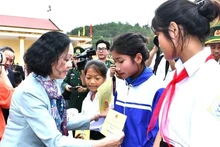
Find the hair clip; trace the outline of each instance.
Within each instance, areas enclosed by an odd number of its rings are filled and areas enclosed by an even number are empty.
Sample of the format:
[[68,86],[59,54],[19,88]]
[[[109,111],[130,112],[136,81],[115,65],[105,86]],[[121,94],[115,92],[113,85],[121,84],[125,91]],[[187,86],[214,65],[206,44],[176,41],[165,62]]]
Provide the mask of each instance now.
[[203,5],[204,4],[204,0],[198,0],[196,3],[196,5]]

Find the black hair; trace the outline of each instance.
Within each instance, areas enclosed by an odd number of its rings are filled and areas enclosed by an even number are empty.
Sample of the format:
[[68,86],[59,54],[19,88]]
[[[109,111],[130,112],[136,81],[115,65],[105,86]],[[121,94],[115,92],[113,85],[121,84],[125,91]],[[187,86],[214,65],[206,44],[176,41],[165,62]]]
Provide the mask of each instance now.
[[[11,53],[15,53],[13,49],[11,47],[7,46],[3,46],[1,47],[0,48],[0,52],[5,52],[7,50],[13,52]],[[15,57],[14,55],[13,64],[14,64]]]
[[51,31],[44,34],[35,42],[31,45],[31,46],[27,51],[24,56],[24,62],[26,63],[28,71],[30,72],[34,72],[35,74],[40,75],[44,77],[51,74],[52,72],[52,64],[58,61],[60,56],[66,51],[71,41],[67,35],[63,33],[55,31]]
[[25,75],[23,67],[19,65],[13,65],[12,67],[14,71],[19,71],[22,77],[22,81],[23,80],[25,79]]
[[98,44],[102,43],[106,44],[107,50],[111,49],[110,48],[110,43],[109,42],[102,39],[101,39],[97,41],[96,44],[96,50],[98,45]]
[[96,59],[95,59],[88,61],[85,66],[84,70],[85,74],[86,75],[89,68],[93,68],[98,74],[99,72],[99,75],[105,78],[106,78],[107,70],[108,70],[104,62],[100,60]]
[[[169,34],[169,29],[168,31],[169,26],[172,21],[179,25],[183,27],[182,32],[183,30],[183,35],[181,32],[179,35],[179,39],[183,41],[184,41],[186,36],[190,35],[192,36],[196,36],[201,40],[199,41],[204,42],[210,31],[210,22],[217,18],[220,12],[220,7],[218,3],[216,2],[208,0],[201,0],[196,3],[186,0],[168,0],[161,5],[156,9],[154,18],[152,19],[152,23],[151,27],[154,32],[163,32],[164,34],[168,40],[170,42],[174,45],[171,38]],[[183,49],[183,45],[182,43],[182,47]]]
[[14,51],[11,47],[7,46],[2,46],[4,47],[0,47],[0,51],[3,52],[7,50],[13,52],[14,54]]
[[13,71],[14,77],[14,81],[17,87],[20,83],[21,83],[23,79],[22,80],[22,76],[20,72],[18,71]]
[[137,33],[124,33],[122,34],[117,36],[113,38],[113,43],[111,47],[110,51],[116,51],[118,53],[130,56],[133,61],[137,53],[139,53],[141,54],[143,59],[141,64],[143,65],[141,66],[145,66],[145,62],[149,57],[149,53],[147,48],[147,44],[148,42],[147,38],[142,35],[143,34]]

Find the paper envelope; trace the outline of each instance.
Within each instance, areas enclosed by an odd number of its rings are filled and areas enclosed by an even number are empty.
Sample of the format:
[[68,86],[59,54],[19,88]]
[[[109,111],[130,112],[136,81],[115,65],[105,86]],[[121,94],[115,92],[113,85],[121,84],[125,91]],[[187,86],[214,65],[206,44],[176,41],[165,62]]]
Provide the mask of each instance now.
[[124,126],[127,116],[118,112],[114,110],[110,109],[107,115],[102,127],[101,132],[103,135],[108,136],[114,134],[118,134],[123,130]]

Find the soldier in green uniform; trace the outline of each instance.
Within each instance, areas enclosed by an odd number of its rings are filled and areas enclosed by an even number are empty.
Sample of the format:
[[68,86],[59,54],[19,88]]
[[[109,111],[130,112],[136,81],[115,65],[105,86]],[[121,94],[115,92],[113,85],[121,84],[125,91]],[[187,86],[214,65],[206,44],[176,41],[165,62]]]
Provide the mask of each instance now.
[[107,68],[110,68],[111,64],[113,64],[113,60],[107,58],[110,52],[109,50],[110,48],[110,43],[107,41],[101,39],[97,41],[96,44],[96,54],[99,60],[101,60],[106,64]]
[[205,45],[210,47],[211,48],[211,52],[214,57],[214,58],[220,65],[220,26],[215,26],[210,29],[210,34],[205,43]]
[[67,104],[68,108],[76,108],[80,113],[81,111],[82,103],[88,92],[88,90],[83,81],[84,81],[83,78],[82,71],[81,71],[77,68],[77,64],[78,58],[76,58],[76,55],[81,53],[85,50],[83,48],[79,47],[75,47],[74,50],[73,62],[74,66],[73,68],[69,70],[67,75],[63,81],[61,85],[62,89],[65,91],[71,92],[69,93],[71,94],[67,97],[64,96],[64,97],[67,101]]

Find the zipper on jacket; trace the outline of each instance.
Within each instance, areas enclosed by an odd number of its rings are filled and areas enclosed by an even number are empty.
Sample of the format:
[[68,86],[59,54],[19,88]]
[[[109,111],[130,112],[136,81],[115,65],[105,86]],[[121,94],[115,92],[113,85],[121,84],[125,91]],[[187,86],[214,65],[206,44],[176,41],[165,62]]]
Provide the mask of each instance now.
[[[131,87],[133,86],[130,84],[128,84],[127,96],[128,96],[130,88]],[[124,109],[124,115],[126,111],[126,102],[125,100]]]

